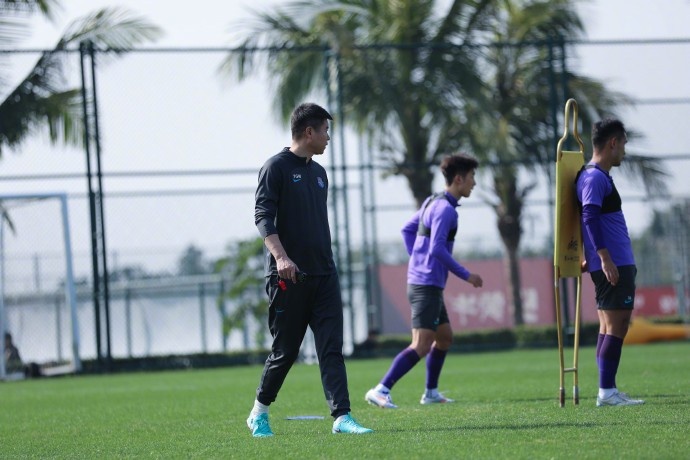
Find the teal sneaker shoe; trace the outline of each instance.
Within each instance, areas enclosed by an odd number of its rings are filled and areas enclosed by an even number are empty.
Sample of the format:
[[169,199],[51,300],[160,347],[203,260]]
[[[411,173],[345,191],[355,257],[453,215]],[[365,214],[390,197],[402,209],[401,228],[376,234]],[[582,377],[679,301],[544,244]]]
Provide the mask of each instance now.
[[247,425],[251,431],[254,437],[267,437],[275,435],[271,430],[268,419],[268,413],[262,413],[254,417],[250,416],[247,420]]
[[361,434],[372,433],[373,430],[366,428],[362,426],[358,423],[348,414],[347,414],[337,418],[333,425],[332,433],[336,434],[340,433],[353,434]]

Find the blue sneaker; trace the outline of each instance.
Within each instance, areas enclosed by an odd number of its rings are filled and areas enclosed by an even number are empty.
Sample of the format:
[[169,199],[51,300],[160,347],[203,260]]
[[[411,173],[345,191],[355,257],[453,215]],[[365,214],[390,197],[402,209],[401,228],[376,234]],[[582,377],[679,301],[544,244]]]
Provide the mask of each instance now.
[[253,418],[252,419],[251,413],[247,421],[247,425],[252,432],[253,437],[266,437],[273,436],[274,433],[271,430],[268,419],[268,413],[262,413]]
[[371,433],[374,431],[359,425],[348,413],[336,419],[333,424],[332,433],[361,434]]

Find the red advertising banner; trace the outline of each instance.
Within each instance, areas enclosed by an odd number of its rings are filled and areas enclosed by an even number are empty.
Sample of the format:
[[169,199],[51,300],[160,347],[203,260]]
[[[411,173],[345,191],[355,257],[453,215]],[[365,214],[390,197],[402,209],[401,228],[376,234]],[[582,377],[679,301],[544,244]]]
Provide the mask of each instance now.
[[[445,303],[453,328],[459,330],[512,327],[514,323],[513,301],[508,280],[508,271],[502,260],[469,261],[464,265],[472,272],[480,275],[484,282],[483,288],[477,288],[451,275],[445,290]],[[555,323],[555,310],[553,261],[544,257],[520,260],[523,319],[525,324],[543,325]],[[404,333],[410,331],[410,312],[406,289],[406,265],[380,266],[379,272],[382,294],[382,333]],[[677,300],[673,286],[637,287],[635,303],[635,316],[660,316],[677,314],[678,309]],[[582,277],[582,316],[584,322],[597,322],[597,317],[594,290],[589,274],[585,272]],[[561,279],[561,293],[565,298],[560,304],[568,307],[570,321],[574,319],[576,278]]]

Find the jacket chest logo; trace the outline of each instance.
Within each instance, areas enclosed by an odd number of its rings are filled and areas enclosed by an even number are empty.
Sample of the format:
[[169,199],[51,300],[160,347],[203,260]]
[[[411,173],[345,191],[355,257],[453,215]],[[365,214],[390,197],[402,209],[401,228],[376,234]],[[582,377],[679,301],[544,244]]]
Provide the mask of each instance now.
[[302,180],[302,175],[298,173],[292,175],[292,180],[294,183],[299,182]]

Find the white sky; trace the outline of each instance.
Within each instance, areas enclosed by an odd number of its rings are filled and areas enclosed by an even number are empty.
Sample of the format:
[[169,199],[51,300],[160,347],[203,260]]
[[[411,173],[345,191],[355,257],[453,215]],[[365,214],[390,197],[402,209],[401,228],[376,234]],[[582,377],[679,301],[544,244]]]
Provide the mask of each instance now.
[[[289,130],[275,120],[265,79],[258,77],[240,85],[223,85],[215,73],[221,56],[185,57],[181,63],[175,61],[180,55],[146,55],[128,57],[99,69],[99,93],[103,130],[103,171],[190,170],[248,168],[256,171],[267,157],[289,143]],[[233,201],[221,195],[208,199],[209,209],[168,198],[138,202],[142,205],[135,209],[130,200],[107,202],[108,246],[130,253],[152,248],[181,251],[189,243],[218,249],[234,237],[254,237],[252,196],[243,194]],[[164,29],[166,35],[151,47],[212,47],[232,45],[229,25],[249,16],[247,5],[259,10],[270,5],[287,3],[280,0],[197,0],[193,2],[176,0],[68,0],[55,23],[36,19],[30,37],[21,43],[21,48],[52,48],[67,26],[74,19],[105,6],[121,6],[144,16]],[[690,98],[690,45],[658,47],[641,46],[625,48],[585,47],[578,50],[578,71],[606,81],[608,88],[641,98]],[[689,38],[690,0],[592,0],[581,5],[590,40]],[[642,107],[625,114],[624,119],[628,127],[644,133],[645,140],[627,145],[629,151],[646,151],[665,154],[690,152],[690,105]],[[44,142],[33,141],[17,152],[5,153],[0,161],[0,175],[83,172],[85,167],[82,152],[50,147]],[[213,187],[253,187],[256,176],[241,177],[210,177],[194,181],[182,177],[167,181],[152,179],[147,183],[109,180],[106,191]],[[495,246],[498,241],[492,212],[474,211],[471,224],[463,225],[463,208],[461,215],[459,240],[465,235],[473,244]],[[641,187],[620,179],[625,209],[633,234],[648,224],[649,206],[643,203],[625,203],[625,193],[641,197]],[[392,179],[378,183],[377,200],[380,204],[412,203],[405,181]],[[189,216],[183,228],[163,220],[143,231],[138,219],[156,221],[157,206],[176,207]],[[690,198],[690,162],[673,162],[672,194]],[[383,240],[395,240],[410,210],[381,217],[378,229]],[[531,216],[526,222],[526,239],[544,234],[550,226],[543,208],[530,210]],[[47,191],[33,182],[0,182],[0,193]],[[75,228],[75,252],[88,248],[87,228]],[[19,74],[32,63],[35,57],[18,57],[11,68]],[[72,219],[86,224],[83,207],[72,206]],[[67,192],[84,193],[87,184],[80,180]],[[203,224],[203,220],[216,213],[218,225]],[[176,85],[188,84],[189,92],[176,91]],[[348,139],[348,149],[356,152],[356,144]],[[322,162],[328,164],[328,151]]]

